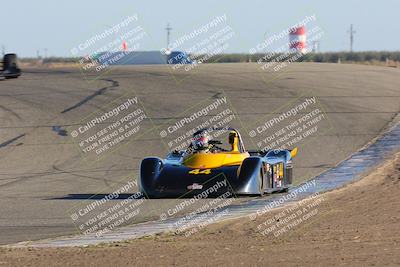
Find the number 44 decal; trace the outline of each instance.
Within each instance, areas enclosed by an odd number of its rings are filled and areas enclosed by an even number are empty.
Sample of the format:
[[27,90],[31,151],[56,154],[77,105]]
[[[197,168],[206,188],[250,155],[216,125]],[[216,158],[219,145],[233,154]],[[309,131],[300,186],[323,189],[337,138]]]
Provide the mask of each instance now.
[[195,175],[200,174],[209,174],[211,173],[211,169],[203,169],[205,170],[198,169],[194,169],[190,171],[189,170],[189,174],[197,174]]

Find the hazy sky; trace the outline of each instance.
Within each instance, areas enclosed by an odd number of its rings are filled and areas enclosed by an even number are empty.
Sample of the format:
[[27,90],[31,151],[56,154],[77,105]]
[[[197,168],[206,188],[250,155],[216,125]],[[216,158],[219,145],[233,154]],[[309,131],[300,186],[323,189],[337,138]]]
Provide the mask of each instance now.
[[198,28],[218,16],[226,15],[227,19],[226,23],[234,30],[234,36],[230,40],[226,52],[246,52],[264,39],[278,33],[307,16],[315,14],[317,19],[313,24],[319,26],[324,33],[320,41],[320,51],[341,51],[349,49],[349,28],[352,23],[355,29],[354,50],[400,50],[400,25],[398,21],[400,6],[400,0],[343,0],[329,1],[317,0],[313,1],[289,0],[270,1],[264,0],[256,0],[236,1],[232,0],[170,1],[153,0],[137,1],[128,0],[98,1],[71,0],[67,1],[45,0],[27,1],[1,0],[1,10],[0,45],[6,46],[6,52],[17,52],[21,57],[35,56],[38,49],[42,56],[46,47],[50,56],[71,56],[71,49],[93,36],[118,23],[128,16],[137,14],[139,23],[146,33],[140,44],[140,50],[158,50],[164,47],[166,42],[166,25],[168,21],[172,28],[171,41]]

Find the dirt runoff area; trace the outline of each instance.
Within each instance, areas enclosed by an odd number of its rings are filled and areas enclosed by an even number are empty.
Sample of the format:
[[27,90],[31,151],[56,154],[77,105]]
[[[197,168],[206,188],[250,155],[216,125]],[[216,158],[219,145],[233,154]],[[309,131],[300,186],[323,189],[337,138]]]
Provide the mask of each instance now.
[[363,179],[341,189],[320,195],[316,195],[306,200],[290,206],[269,212],[252,219],[247,217],[207,226],[193,235],[175,234],[165,234],[138,239],[127,242],[84,248],[54,248],[36,249],[30,248],[16,249],[0,248],[0,266],[210,266],[332,266],[344,265],[353,266],[400,266],[400,153],[396,158],[388,162]]

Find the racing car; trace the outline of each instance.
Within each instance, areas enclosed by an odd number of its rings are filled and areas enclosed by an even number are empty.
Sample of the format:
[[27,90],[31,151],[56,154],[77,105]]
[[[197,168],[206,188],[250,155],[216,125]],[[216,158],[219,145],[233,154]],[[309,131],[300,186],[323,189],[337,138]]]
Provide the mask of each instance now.
[[21,70],[18,66],[17,61],[17,55],[15,54],[5,54],[1,63],[0,74],[0,78],[10,79],[11,78],[18,78],[21,74]]
[[[261,196],[266,193],[281,192],[287,191],[292,183],[292,159],[297,155],[297,148],[290,150],[246,151],[240,134],[235,128],[214,128],[210,129],[201,129],[194,133],[189,146],[184,150],[175,150],[169,153],[165,159],[157,157],[148,157],[142,160],[140,170],[140,177],[139,184],[141,192],[148,198],[180,198],[192,197],[197,195],[203,198],[210,197],[217,197],[228,194],[234,197],[243,195],[254,196]],[[225,138],[221,138],[225,134]]]

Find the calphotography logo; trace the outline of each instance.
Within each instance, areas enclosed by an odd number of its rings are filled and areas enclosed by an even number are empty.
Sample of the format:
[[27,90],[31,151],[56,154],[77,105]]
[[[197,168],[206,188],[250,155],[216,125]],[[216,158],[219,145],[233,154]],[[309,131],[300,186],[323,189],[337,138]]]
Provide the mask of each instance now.
[[184,150],[191,146],[194,136],[206,128],[211,138],[216,139],[228,132],[231,125],[240,125],[239,120],[225,95],[221,97],[216,99],[212,98],[203,100],[195,106],[188,109],[183,113],[178,115],[180,118],[176,120],[171,120],[159,128],[159,134],[168,151],[180,150]]
[[225,14],[216,16],[207,22],[197,27],[190,31],[180,35],[170,43],[167,44],[167,47],[161,49],[162,54],[166,55],[168,64],[171,70],[171,73],[178,82],[182,80],[179,73],[192,72],[198,68],[203,63],[216,61],[224,53],[228,50],[235,36],[235,32],[229,21],[228,16]]
[[253,47],[249,49],[249,53],[254,56],[258,66],[258,68],[264,81],[269,82],[284,74],[286,68],[292,63],[304,60],[308,52],[315,52],[318,47],[317,45],[324,36],[324,32],[318,24],[316,13],[310,15],[306,15],[300,20],[293,24],[270,35]]
[[295,228],[308,221],[318,214],[318,206],[325,200],[317,193],[291,205],[284,209],[274,216],[268,219],[257,226],[257,230],[260,231],[261,236],[273,235],[274,237],[278,237],[283,234],[287,234],[290,230]]
[[95,80],[109,71],[109,67],[113,65],[120,65],[129,62],[136,55],[133,53],[141,48],[141,43],[147,38],[147,34],[142,25],[140,25],[138,14],[133,14],[124,18],[115,24],[114,25],[110,25],[78,44],[70,50],[72,56],[79,57],[78,63],[86,80],[91,81]]
[[296,147],[301,147],[306,142],[312,142],[312,139],[315,135],[332,130],[332,127],[327,116],[324,112],[322,107],[315,96],[305,96],[294,100],[285,105],[284,108],[278,108],[274,115],[267,117],[252,125],[248,133],[252,140],[260,150],[267,152],[271,150],[278,150],[293,149]]
[[144,206],[144,200],[145,196],[142,192],[133,193],[129,193],[138,189],[138,185],[136,180],[128,180],[128,181],[111,193],[101,193],[91,196],[89,204],[76,206],[68,211],[68,212],[76,227],[82,235],[94,235],[98,237],[117,229],[122,226],[135,221],[139,215]]
[[87,117],[77,126],[71,127],[71,136],[81,152],[82,157],[89,163],[96,161],[104,157],[108,152],[113,151],[125,143],[134,140],[152,128],[147,121],[147,116],[137,97],[138,96],[128,96],[117,99],[114,103],[105,107],[105,110],[91,114]]

